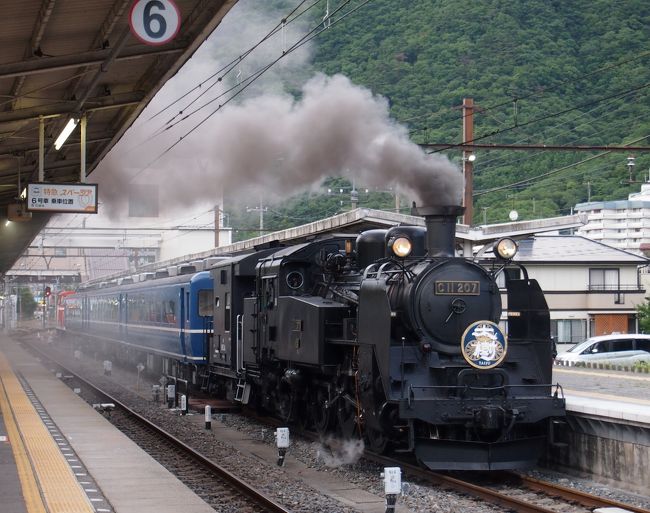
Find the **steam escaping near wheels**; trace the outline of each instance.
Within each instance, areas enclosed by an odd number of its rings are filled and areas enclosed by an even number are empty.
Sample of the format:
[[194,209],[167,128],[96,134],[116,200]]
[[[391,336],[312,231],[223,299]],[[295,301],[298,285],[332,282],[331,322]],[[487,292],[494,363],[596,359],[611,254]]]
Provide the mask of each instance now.
[[361,457],[365,449],[365,445],[363,440],[357,438],[349,439],[344,439],[328,436],[319,443],[314,444],[316,453],[317,460],[322,461],[325,466],[333,468],[345,465],[355,464]]

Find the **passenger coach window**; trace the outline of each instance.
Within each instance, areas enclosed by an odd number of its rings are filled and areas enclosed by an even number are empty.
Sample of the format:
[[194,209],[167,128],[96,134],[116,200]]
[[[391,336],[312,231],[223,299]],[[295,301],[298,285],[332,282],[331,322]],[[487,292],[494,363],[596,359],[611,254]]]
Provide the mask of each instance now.
[[201,290],[198,294],[198,312],[199,316],[210,316],[213,314],[212,309],[212,305],[211,301],[212,295],[212,290]]
[[176,320],[175,311],[175,302],[171,300],[163,302],[164,318],[166,323],[171,324],[175,324]]

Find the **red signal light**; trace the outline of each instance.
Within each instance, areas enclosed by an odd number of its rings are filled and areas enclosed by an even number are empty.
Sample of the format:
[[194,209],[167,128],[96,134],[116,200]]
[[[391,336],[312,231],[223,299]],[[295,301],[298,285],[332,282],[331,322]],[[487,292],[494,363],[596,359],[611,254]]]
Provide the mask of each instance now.
[[47,287],[46,285],[44,293],[45,297],[49,297],[51,294],[51,289],[48,285]]

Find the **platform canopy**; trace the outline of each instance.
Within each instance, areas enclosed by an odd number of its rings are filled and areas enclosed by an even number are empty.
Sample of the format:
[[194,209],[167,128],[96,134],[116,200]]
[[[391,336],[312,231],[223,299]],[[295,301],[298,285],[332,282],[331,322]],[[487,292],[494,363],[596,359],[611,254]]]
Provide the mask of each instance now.
[[[80,181],[80,129],[76,130],[59,150],[55,150],[54,142],[70,118],[87,117],[86,175],[90,175],[102,159],[122,136],[165,82],[174,75],[222,20],[237,0],[158,0],[4,0],[0,41],[0,274],[8,270],[49,219],[49,213],[34,212],[30,218],[7,223],[8,216],[21,219],[19,195],[27,183],[39,181],[39,132],[42,123],[44,134],[44,161],[43,177],[45,182],[72,183]],[[155,39],[161,32],[161,15],[168,15],[175,4],[180,23],[177,33],[164,42]],[[153,35],[149,45],[133,33],[130,22],[133,5],[140,9],[140,30]]]

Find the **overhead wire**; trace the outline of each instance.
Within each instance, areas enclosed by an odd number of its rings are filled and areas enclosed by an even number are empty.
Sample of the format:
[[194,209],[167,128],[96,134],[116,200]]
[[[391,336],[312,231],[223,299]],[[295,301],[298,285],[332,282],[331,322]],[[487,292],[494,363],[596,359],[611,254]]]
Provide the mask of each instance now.
[[505,128],[494,130],[486,134],[476,137],[471,140],[456,144],[450,144],[442,148],[429,151],[429,154],[437,153],[465,145],[474,143],[478,141],[517,129],[565,114],[574,111],[614,98],[650,87],[650,82],[647,82],[626,90],[572,107],[568,108],[520,123],[515,124]]
[[[550,141],[571,133],[608,115],[615,114],[615,110],[621,106],[617,102],[618,98],[603,105],[596,105],[593,109],[580,113],[576,116],[570,119],[565,120],[553,126],[544,128],[545,131],[554,130],[562,126],[588,116],[602,108],[610,108],[609,112],[604,112],[577,125],[572,128],[550,136]],[[546,153],[541,151],[528,156],[509,160],[508,156],[502,154],[489,160],[481,160],[481,170],[490,169],[495,162],[502,166],[517,164]],[[539,136],[539,134],[528,134],[517,140],[514,144],[521,144],[532,139],[535,136]],[[576,140],[572,140],[563,145],[576,144]],[[630,122],[626,120],[621,120],[616,124],[626,123]],[[591,136],[597,135],[601,132],[591,133]],[[611,128],[615,126],[610,123],[607,128]],[[551,142],[544,141],[548,144]]]
[[[308,0],[302,0],[299,4],[265,35],[258,41],[239,56],[233,59],[207,78],[151,116],[148,120],[152,120],[192,93],[200,89],[213,78],[217,77],[217,81],[202,91],[202,93],[189,104],[186,108],[191,105],[218,83],[239,64],[240,64],[254,51],[265,42],[285,27],[295,21],[323,0],[317,0],[304,10],[292,18],[290,17]],[[172,120],[183,112],[181,110]],[[170,119],[166,124],[172,121]]]
[[[285,26],[292,23],[323,0],[317,0],[303,11],[295,15],[293,18],[289,19],[307,0],[302,0],[296,7],[285,16],[282,19],[275,27],[253,45],[240,55],[229,62],[194,87],[163,107],[147,119],[148,123],[170,108],[189,96],[198,89],[203,91],[171,118],[165,122],[157,129],[152,131],[150,135],[127,150],[128,153],[137,149],[164,133],[179,115],[183,115],[185,110],[192,105],[211,90],[215,86],[221,82],[238,65],[245,61],[248,56],[260,46],[281,30],[283,26],[283,20]],[[218,78],[208,87],[204,88],[202,87],[216,77]]]
[[[287,55],[291,53],[310,41],[322,32],[328,29],[331,24],[319,30],[321,22],[301,38],[288,49],[283,51],[281,55],[266,65],[256,71],[237,84],[228,89],[209,101],[183,117],[179,122],[186,120],[194,114],[223,97],[229,93],[238,89],[235,93],[209,115],[208,118],[210,117],[251,85],[265,73],[274,65]],[[331,15],[336,13],[353,0],[345,0],[338,8],[333,11]],[[173,128],[178,122],[167,127],[166,129]],[[364,5],[372,0],[367,0],[361,5]],[[342,18],[338,18],[335,22],[336,24]],[[195,129],[192,129],[187,135]],[[201,121],[198,126],[202,125]]]
[[[577,162],[555,169],[534,177],[530,177],[522,180],[505,185],[479,191],[475,191],[473,194],[474,197],[498,191],[515,187],[520,185],[524,185],[561,172],[574,167],[591,161],[595,159],[601,158],[612,153],[613,151],[609,150],[589,157]],[[650,137],[650,134],[626,143],[625,145],[631,145]]]
[[[503,157],[497,157],[489,161],[489,163],[500,162],[499,167],[520,165],[524,162],[536,158],[548,153],[542,151],[532,154],[530,154],[524,157],[510,160],[503,162]],[[620,120],[616,123],[612,124],[608,124],[607,130],[610,130],[615,127],[628,122],[627,120]],[[600,105],[588,112],[584,113],[568,121],[574,121],[600,108]],[[614,114],[616,110],[611,110],[608,112],[604,113],[596,119],[598,119],[606,115]],[[591,121],[590,120],[573,128],[568,132],[572,132]],[[487,169],[484,163],[480,168],[484,171],[488,171],[494,167],[488,165]],[[590,137],[598,134],[605,130],[604,127],[603,129],[591,134]],[[618,107],[613,100],[609,105],[615,108],[619,108]],[[561,123],[550,129],[555,128],[565,123]],[[561,134],[556,134],[555,138],[561,136]],[[572,164],[576,166],[582,162]],[[567,169],[572,168],[570,164]],[[611,165],[607,167],[611,170]],[[523,140],[531,138],[527,137]],[[590,172],[594,170],[591,168]],[[566,168],[562,168],[563,171]],[[527,185],[533,185],[531,183]]]
[[[227,91],[186,115],[180,120],[165,129],[169,129],[205,108],[212,103],[230,92],[235,91],[233,94],[220,104],[191,128],[178,138],[178,140],[170,145],[145,166],[138,171],[134,176],[134,178],[149,168],[205,123],[215,114],[241,94],[273,66],[282,59],[288,55],[312,40],[326,30],[339,23],[344,19],[358,11],[362,7],[371,2],[373,0],[363,0],[359,5],[342,14],[338,19],[332,20],[327,27],[321,28],[321,22],[307,33],[279,56],[244,79],[241,84],[234,86]],[[331,13],[330,17],[338,12],[353,0],[346,0]]]

